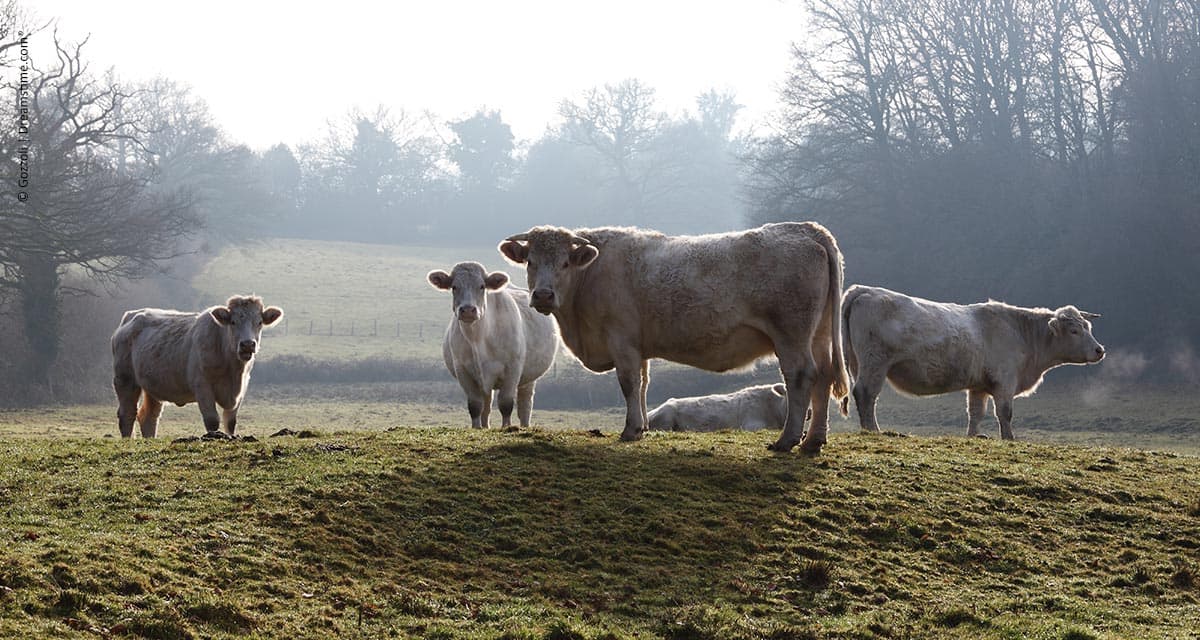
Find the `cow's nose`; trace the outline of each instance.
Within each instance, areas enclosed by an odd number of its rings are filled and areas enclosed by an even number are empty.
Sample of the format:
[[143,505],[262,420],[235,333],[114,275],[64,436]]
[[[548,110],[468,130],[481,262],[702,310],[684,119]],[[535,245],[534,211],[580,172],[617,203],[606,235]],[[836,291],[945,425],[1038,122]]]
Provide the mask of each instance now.
[[458,316],[460,320],[472,322],[478,319],[479,315],[478,308],[471,305],[464,305],[459,308]]
[[252,340],[244,340],[239,343],[239,350],[252,353],[256,350],[256,341]]
[[1095,350],[1097,356],[1102,357],[1105,355],[1106,351],[1103,345],[1097,345],[1096,349]]
[[534,306],[543,305],[552,305],[555,299],[555,294],[553,290],[545,289],[536,289],[531,292],[531,301]]

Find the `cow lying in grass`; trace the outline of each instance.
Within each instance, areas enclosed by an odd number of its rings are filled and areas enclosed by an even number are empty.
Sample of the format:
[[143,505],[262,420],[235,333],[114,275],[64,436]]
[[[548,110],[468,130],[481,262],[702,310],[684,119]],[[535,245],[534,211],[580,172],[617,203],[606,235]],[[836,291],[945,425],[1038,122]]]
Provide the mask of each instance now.
[[788,409],[785,384],[753,386],[730,393],[678,399],[671,398],[647,414],[650,430],[675,431],[700,431],[705,432],[726,429],[754,431],[766,428],[781,429],[785,423]]
[[968,401],[968,436],[977,436],[988,397],[992,397],[1002,439],[1014,439],[1011,426],[1013,398],[1034,394],[1047,370],[1065,364],[1089,364],[1101,361],[1106,349],[1093,337],[1090,320],[1099,316],[1067,305],[1056,310],[1021,308],[994,301],[968,305],[933,302],[881,288],[854,285],[845,292],[842,311],[845,351],[854,385],[852,392],[863,430],[879,431],[874,406],[885,379],[900,392],[921,396],[966,390]]
[[194,402],[198,403],[206,431],[217,436],[223,416],[226,434],[235,434],[238,410],[246,390],[263,328],[277,322],[284,313],[277,307],[264,307],[261,298],[254,296],[233,296],[222,306],[215,306],[199,313],[146,308],[126,312],[111,339],[114,364],[114,388],[119,403],[118,426],[122,437],[131,437],[135,417],[143,437],[155,437],[163,401],[182,406]]

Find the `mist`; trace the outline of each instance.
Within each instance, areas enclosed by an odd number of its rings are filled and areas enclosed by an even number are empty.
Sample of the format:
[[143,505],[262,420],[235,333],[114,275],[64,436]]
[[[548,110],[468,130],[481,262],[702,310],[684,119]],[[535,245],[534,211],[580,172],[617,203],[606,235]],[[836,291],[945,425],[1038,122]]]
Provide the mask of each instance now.
[[[670,234],[714,233],[785,220],[818,220],[835,234],[846,259],[846,282],[883,286],[933,299],[965,303],[994,299],[1047,308],[1070,304],[1101,314],[1094,332],[1111,354],[1101,366],[1051,374],[1090,379],[1083,401],[1095,405],[1116,385],[1199,382],[1200,251],[1200,84],[1200,23],[1177,2],[1163,2],[1159,20],[1119,13],[1107,3],[1067,2],[1046,13],[1038,2],[919,4],[816,0],[806,4],[807,23],[796,25],[794,52],[777,70],[779,104],[767,127],[753,127],[736,92],[718,85],[698,91],[690,105],[667,107],[657,87],[635,75],[602,78],[586,89],[562,86],[540,135],[518,137],[504,105],[480,86],[474,112],[444,114],[400,104],[344,105],[327,114],[327,128],[296,143],[253,148],[230,134],[200,92],[173,78],[125,78],[92,57],[82,35],[34,31],[31,37],[58,50],[65,65],[43,58],[25,90],[18,75],[20,46],[4,48],[5,91],[40,95],[32,133],[7,125],[0,134],[13,165],[0,208],[0,404],[107,399],[107,337],[124,309],[146,306],[200,308],[218,297],[194,286],[195,275],[238,251],[251,255],[279,239],[389,246],[399,256],[426,247],[509,271],[518,286],[524,279],[494,251],[500,239],[535,225],[644,227]],[[415,370],[442,377],[435,353],[369,358],[290,353],[272,370],[269,338],[259,375],[268,382],[391,382]],[[777,375],[769,368],[739,377],[665,373],[659,388],[679,395],[731,388]],[[353,273],[383,297],[395,294],[397,280],[421,281],[426,265],[414,263],[397,271]],[[19,200],[18,149],[28,144],[61,151],[37,155],[29,201]],[[307,317],[335,335],[337,314],[321,304],[282,300],[291,318]],[[563,358],[560,396],[573,397],[591,378],[566,372],[577,364]],[[411,294],[411,304],[445,318],[445,302],[432,291]],[[0,20],[8,29],[37,27],[16,4]],[[360,318],[409,333],[407,318]],[[272,289],[283,270],[258,274],[257,292]],[[20,101],[5,100],[4,121],[19,122]],[[75,95],[56,93],[70,78],[80,79]],[[580,404],[618,404],[614,392]],[[871,53],[846,45],[868,38]],[[61,120],[54,113],[93,117]],[[336,287],[326,303],[338,307]]]

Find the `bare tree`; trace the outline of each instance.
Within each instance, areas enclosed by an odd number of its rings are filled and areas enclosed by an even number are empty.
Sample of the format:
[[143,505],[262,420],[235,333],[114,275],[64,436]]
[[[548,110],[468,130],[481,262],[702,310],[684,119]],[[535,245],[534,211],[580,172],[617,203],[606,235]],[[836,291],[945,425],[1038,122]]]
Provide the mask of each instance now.
[[[60,296],[79,291],[62,287],[67,269],[86,275],[90,282],[101,284],[144,275],[179,253],[176,240],[193,232],[198,225],[188,193],[156,187],[151,166],[126,166],[116,150],[124,147],[141,147],[144,132],[137,121],[123,113],[123,106],[137,96],[109,78],[99,79],[89,73],[82,54],[83,44],[65,45],[54,35],[55,59],[47,69],[32,69],[28,89],[29,129],[26,135],[5,131],[0,142],[5,158],[25,165],[28,176],[25,186],[17,186],[14,167],[5,172],[11,186],[0,198],[0,290],[16,296],[33,357],[26,368],[32,382],[43,384],[58,353]],[[18,87],[9,85],[4,89],[16,92]]]
[[653,88],[635,79],[629,79],[616,84],[590,90],[580,102],[565,100],[560,104],[559,115],[563,118],[562,133],[565,139],[593,150],[603,158],[615,184],[616,201],[613,205],[613,214],[627,217],[627,222],[644,224],[648,207],[647,192],[660,187],[656,183],[666,169],[650,151],[667,123],[667,116],[656,108]]

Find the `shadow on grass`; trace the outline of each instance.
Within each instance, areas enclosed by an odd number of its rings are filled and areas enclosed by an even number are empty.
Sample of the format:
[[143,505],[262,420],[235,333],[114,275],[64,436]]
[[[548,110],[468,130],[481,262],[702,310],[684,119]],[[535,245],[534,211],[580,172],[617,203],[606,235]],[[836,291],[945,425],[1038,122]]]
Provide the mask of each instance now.
[[372,583],[392,585],[387,604],[394,616],[430,619],[465,617],[481,624],[515,618],[523,608],[587,619],[654,621],[660,633],[671,623],[663,613],[736,595],[757,603],[757,596],[737,591],[759,553],[775,544],[772,537],[790,495],[815,490],[824,471],[822,462],[793,456],[745,457],[743,447],[723,450],[719,439],[657,439],[629,445],[578,433],[522,432],[485,437],[496,442],[480,447],[448,448],[445,439],[414,447],[407,439],[388,444],[407,448],[377,473],[351,472],[319,491],[300,490],[303,514],[275,523],[322,580],[332,583],[369,576]]

